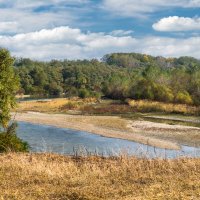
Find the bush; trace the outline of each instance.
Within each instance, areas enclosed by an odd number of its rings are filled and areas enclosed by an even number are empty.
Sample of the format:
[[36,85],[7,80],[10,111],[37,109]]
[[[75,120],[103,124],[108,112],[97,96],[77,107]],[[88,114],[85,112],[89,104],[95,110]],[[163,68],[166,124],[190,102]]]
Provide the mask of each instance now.
[[78,92],[77,88],[73,87],[71,87],[67,89],[66,94],[67,97],[77,97],[78,96]]
[[173,102],[174,98],[174,97],[173,93],[171,89],[166,87],[167,86],[155,85],[154,90],[155,100],[165,102]]
[[141,79],[143,80],[139,80],[136,85],[135,84],[132,88],[131,87],[130,98],[139,99],[143,99],[154,100],[155,96],[154,94],[154,90],[155,84],[152,82],[145,79]]
[[91,92],[90,96],[97,99],[100,99],[102,95],[100,92]]
[[1,132],[0,135],[0,153],[7,152],[28,152],[29,147],[28,143],[23,141],[19,138],[17,136],[15,132],[16,132],[16,124],[14,123],[9,126],[6,132]]
[[193,102],[192,98],[188,92],[186,91],[181,91],[183,92],[178,92],[176,96],[176,99],[175,99],[177,103],[190,104],[194,103]]
[[86,89],[80,89],[79,92],[78,96],[81,98],[84,98],[82,99],[90,97],[90,92]]

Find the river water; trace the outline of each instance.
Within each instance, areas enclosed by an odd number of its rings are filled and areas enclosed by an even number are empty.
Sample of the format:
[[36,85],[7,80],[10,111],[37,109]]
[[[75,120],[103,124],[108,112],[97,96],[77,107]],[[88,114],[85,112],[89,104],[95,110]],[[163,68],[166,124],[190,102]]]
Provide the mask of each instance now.
[[107,156],[116,156],[120,154],[124,154],[133,155],[140,157],[148,157],[152,158],[155,157],[170,158],[174,158],[180,156],[200,157],[200,148],[182,146],[182,149],[180,151],[172,150],[167,150],[153,147],[126,140],[111,138],[104,137],[97,135],[81,131],[74,130],[63,128],[59,128],[51,126],[43,125],[37,125],[23,122],[19,122],[18,125],[17,135],[23,140],[28,142],[31,148],[31,152],[49,152],[63,154],[72,155],[76,154],[81,155],[87,155],[91,154]]

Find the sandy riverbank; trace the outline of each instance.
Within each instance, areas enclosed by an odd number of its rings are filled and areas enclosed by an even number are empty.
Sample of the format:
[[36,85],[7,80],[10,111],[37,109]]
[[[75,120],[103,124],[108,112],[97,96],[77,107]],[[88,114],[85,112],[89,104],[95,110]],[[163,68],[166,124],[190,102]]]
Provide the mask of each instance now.
[[178,139],[185,137],[190,133],[190,137],[186,138],[191,142],[193,135],[196,142],[200,141],[200,128],[184,126],[180,125],[172,125],[156,123],[145,121],[134,121],[123,119],[118,117],[110,116],[88,116],[74,115],[56,114],[52,114],[33,112],[28,112],[26,113],[17,113],[14,120],[28,122],[36,124],[41,124],[50,125],[63,128],[69,128],[93,133],[108,137],[118,138],[125,139],[162,148],[171,149],[179,149],[179,145],[176,143],[179,141]]

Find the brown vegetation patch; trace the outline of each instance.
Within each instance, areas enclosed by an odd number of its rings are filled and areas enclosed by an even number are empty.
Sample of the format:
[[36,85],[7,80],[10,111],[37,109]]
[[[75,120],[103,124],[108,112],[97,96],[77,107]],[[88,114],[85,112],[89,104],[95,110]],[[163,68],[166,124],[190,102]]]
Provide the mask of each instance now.
[[158,112],[171,113],[186,114],[195,115],[199,115],[200,113],[200,107],[198,106],[194,106],[183,104],[166,103],[153,101],[141,100],[135,101],[137,100],[127,100],[128,104],[131,106],[134,111],[143,112]]
[[118,158],[102,158],[98,157],[76,158],[47,154],[5,154],[0,156],[0,179],[0,198],[4,200],[10,199],[31,200],[45,199],[66,200],[118,200],[145,200],[150,199],[161,200],[165,199],[176,200],[182,199],[187,200],[196,199],[200,199],[200,159],[196,159],[182,158],[174,160],[167,160],[155,159],[151,160],[143,159],[122,157]]

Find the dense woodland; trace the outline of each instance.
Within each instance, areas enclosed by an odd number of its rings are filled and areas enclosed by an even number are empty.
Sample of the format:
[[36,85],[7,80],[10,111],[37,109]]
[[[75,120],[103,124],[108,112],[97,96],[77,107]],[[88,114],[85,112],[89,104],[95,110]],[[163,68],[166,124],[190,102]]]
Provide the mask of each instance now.
[[200,105],[200,60],[190,57],[170,58],[158,57],[154,57],[147,55],[132,53],[115,53],[104,56],[101,61],[95,60],[83,60],[71,61],[67,60],[59,61],[55,60],[48,62],[41,62],[28,59],[16,59],[15,64],[15,72],[20,76],[21,88],[19,93],[28,94],[35,96],[45,97],[56,96],[78,96],[83,98],[91,96],[100,97],[102,96],[114,99],[121,99],[123,100],[128,98],[137,99],[145,99],[166,102],[173,102]]

